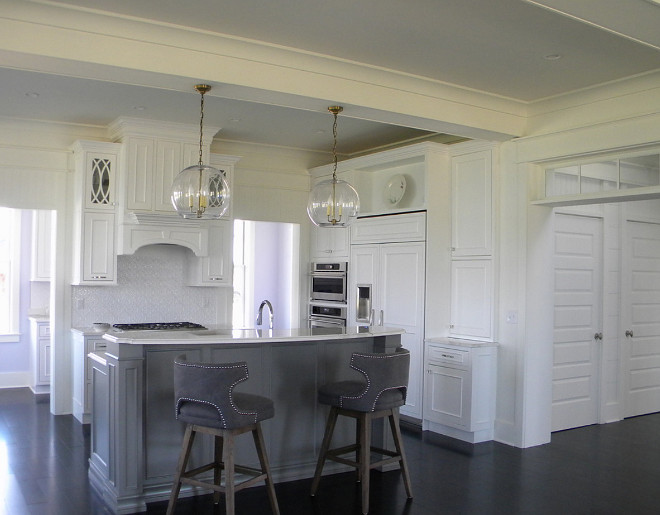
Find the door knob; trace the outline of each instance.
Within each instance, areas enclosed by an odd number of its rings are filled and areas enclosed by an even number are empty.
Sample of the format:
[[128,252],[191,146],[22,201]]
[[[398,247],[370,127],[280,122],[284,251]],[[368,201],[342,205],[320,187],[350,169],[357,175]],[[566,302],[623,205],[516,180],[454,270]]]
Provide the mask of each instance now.
[[627,337],[631,337],[632,339],[633,335],[633,331],[631,330],[626,330],[625,332],[625,336]]

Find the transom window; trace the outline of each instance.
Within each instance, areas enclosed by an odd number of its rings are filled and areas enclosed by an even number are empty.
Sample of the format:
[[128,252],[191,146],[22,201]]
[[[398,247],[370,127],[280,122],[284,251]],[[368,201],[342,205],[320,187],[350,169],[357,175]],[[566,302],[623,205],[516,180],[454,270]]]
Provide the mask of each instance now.
[[563,196],[588,195],[641,188],[660,187],[660,155],[657,151],[653,153],[636,154],[607,159],[572,163],[545,169],[545,198]]

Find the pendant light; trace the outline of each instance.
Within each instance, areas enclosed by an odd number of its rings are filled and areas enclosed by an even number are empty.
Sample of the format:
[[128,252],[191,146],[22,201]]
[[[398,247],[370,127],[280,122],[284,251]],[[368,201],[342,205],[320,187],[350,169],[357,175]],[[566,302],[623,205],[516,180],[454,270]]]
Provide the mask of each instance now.
[[327,110],[334,115],[333,132],[334,143],[333,148],[333,171],[332,178],[318,183],[311,190],[308,201],[307,210],[310,219],[316,226],[332,228],[346,227],[356,220],[359,212],[359,197],[357,192],[348,182],[337,179],[337,155],[336,151],[337,143],[337,116],[344,109],[339,106],[330,106]]
[[204,94],[211,90],[211,85],[199,84],[194,87],[201,94],[199,153],[199,160],[198,164],[188,167],[181,171],[174,180],[171,191],[172,204],[179,215],[186,219],[217,219],[223,216],[229,207],[230,197],[229,187],[224,175],[221,171],[202,163],[203,139]]

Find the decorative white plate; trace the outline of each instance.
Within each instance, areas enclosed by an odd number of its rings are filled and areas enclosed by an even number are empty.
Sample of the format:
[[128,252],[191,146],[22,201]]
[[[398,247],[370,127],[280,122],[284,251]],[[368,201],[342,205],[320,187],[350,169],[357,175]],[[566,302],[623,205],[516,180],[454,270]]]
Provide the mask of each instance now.
[[397,174],[392,177],[386,185],[384,189],[384,197],[386,204],[392,207],[396,206],[400,202],[404,195],[406,190],[406,180],[404,176],[400,174]]

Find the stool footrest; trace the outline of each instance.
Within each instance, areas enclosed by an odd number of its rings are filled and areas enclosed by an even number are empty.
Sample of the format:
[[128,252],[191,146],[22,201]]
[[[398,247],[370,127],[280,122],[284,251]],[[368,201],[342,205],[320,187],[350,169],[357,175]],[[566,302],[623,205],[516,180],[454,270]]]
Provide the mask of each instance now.
[[[209,482],[200,480],[193,477],[215,468],[215,463],[210,463],[182,473],[181,478],[181,483],[191,484],[197,486],[206,487],[224,493],[226,488]],[[251,467],[239,465],[235,465],[234,470],[239,473],[251,476],[251,477],[235,484],[234,488],[235,492],[245,488],[265,479],[267,475],[263,470]],[[225,470],[224,464],[220,463],[217,468],[221,470]]]
[[[348,458],[343,458],[342,455],[359,450],[359,445],[350,445],[340,448],[328,450],[326,454],[326,459],[357,468],[360,463],[356,460],[352,460]],[[375,447],[370,448],[371,453],[388,456],[390,457],[376,461],[370,462],[369,468],[373,468],[392,463],[399,462],[401,461],[401,456],[394,451]]]

